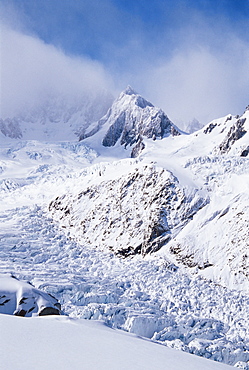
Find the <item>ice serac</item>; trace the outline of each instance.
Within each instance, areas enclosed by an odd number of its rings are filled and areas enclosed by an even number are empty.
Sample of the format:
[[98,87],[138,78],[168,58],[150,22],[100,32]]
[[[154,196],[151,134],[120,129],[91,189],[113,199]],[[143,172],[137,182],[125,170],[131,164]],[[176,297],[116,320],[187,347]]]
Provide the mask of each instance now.
[[131,157],[136,157],[144,147],[143,137],[150,138],[154,140],[163,138],[170,135],[180,135],[180,130],[172,123],[164,112],[160,109],[155,107],[141,96],[134,91],[129,85],[114,102],[112,106],[104,117],[100,120],[99,125],[107,127],[107,130],[102,141],[103,146],[108,147],[115,146],[119,140],[121,146],[128,147],[132,147]]
[[29,317],[35,315],[35,316],[56,315],[60,315],[61,311],[61,307],[57,299],[50,295],[40,290],[36,289],[29,283],[21,281],[14,277],[9,275],[0,275],[0,313],[18,316]]
[[83,188],[79,193],[58,197],[50,204],[49,209],[54,219],[60,222],[61,226],[68,229],[71,237],[82,243],[89,243],[100,248],[111,249],[117,254],[123,256],[138,254],[144,255],[158,250],[172,239],[193,217],[207,203],[207,199],[202,198],[197,191],[187,195],[174,176],[170,172],[152,165],[139,165],[127,174],[112,180],[104,180],[97,185],[93,185]]

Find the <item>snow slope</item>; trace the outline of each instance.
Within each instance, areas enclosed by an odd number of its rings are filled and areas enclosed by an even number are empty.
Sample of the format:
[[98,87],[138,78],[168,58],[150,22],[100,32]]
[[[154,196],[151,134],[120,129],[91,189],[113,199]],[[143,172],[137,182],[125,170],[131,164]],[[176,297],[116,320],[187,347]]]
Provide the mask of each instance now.
[[187,354],[169,349],[120,331],[111,329],[99,322],[91,322],[66,318],[34,318],[25,320],[0,314],[0,324],[1,330],[0,347],[1,365],[2,369],[29,370],[57,369],[66,370],[71,369],[78,370],[82,369],[87,370],[97,369],[102,370],[125,370],[129,369],[138,370],[164,369],[177,370],[211,370],[227,370],[231,367]]

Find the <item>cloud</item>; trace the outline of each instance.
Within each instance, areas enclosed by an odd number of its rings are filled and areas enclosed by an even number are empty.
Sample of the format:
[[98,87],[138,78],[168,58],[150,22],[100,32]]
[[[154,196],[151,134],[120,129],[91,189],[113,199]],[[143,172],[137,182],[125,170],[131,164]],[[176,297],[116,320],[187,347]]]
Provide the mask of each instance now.
[[143,88],[155,103],[164,109],[171,118],[178,124],[191,121],[194,117],[204,124],[215,118],[223,116],[230,113],[235,114],[241,114],[248,103],[249,89],[249,76],[248,72],[249,58],[249,48],[238,40],[234,40],[231,44],[230,52],[213,53],[206,47],[192,48],[186,51],[180,51],[174,54],[173,57],[148,70],[146,81]]
[[[2,65],[1,90],[2,114],[8,115],[28,104],[34,104],[45,96],[51,94],[73,94],[94,91],[100,87],[109,90],[116,94],[129,84],[151,102],[163,109],[176,124],[189,123],[194,117],[205,124],[212,119],[231,113],[240,114],[248,104],[249,88],[249,43],[247,28],[248,21],[246,12],[238,5],[235,18],[234,8],[224,11],[225,7],[213,6],[213,2],[207,1],[202,3],[202,7],[194,1],[178,0],[174,2],[157,0],[147,8],[147,1],[127,2],[112,0],[75,2],[74,4],[67,0],[62,5],[59,0],[38,2],[32,2],[12,0],[15,5],[11,11],[5,7],[5,22],[8,14],[9,25],[3,28],[2,37]],[[63,50],[81,55],[77,57],[67,54]],[[37,33],[39,37],[32,34],[30,30]],[[38,38],[43,37],[49,44]],[[57,45],[63,45],[62,50]]]
[[113,86],[111,77],[100,62],[94,61],[86,57],[74,57],[66,54],[62,51],[55,47],[47,44],[34,36],[28,35],[12,29],[8,26],[4,25],[2,28],[1,49],[1,116],[4,117],[12,115],[23,109],[36,104],[49,96],[60,95],[68,95],[72,96],[80,94],[87,94],[96,92],[102,89],[112,90]]
[[[181,27],[174,29],[174,43],[171,39],[171,44],[167,43],[167,38],[163,38],[163,30],[161,39],[158,43],[153,45],[153,54],[142,58],[135,62],[133,76],[129,71],[130,84],[143,93],[145,97],[164,110],[175,123],[183,126],[195,118],[204,124],[213,119],[230,114],[242,114],[245,108],[249,103],[249,40],[239,34],[233,30],[233,25],[224,18],[212,15],[212,26],[209,19],[205,18],[201,13],[188,11],[189,23],[184,23]],[[160,53],[155,53],[156,48]],[[243,21],[240,28],[243,28]]]

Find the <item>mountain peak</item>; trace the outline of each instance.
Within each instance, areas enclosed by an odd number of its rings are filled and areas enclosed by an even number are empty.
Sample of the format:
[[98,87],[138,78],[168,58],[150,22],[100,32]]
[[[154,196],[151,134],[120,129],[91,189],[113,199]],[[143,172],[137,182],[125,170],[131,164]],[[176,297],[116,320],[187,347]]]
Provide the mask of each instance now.
[[129,84],[123,92],[124,94],[129,95],[137,95],[137,93]]
[[101,121],[101,126],[106,125],[108,128],[102,141],[102,145],[108,147],[115,146],[119,139],[124,148],[130,147],[132,149],[131,154],[132,157],[137,156],[145,146],[143,141],[143,137],[151,138],[154,140],[158,138],[162,139],[163,137],[171,135],[175,136],[180,134],[180,132],[161,109],[155,107],[132,89],[129,85],[115,101],[105,117]]

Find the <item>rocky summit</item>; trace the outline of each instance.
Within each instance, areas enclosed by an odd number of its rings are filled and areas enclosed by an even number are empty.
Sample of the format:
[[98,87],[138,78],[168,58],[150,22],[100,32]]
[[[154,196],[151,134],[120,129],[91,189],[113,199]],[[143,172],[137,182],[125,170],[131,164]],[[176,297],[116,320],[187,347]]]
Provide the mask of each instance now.
[[[143,138],[155,139],[161,139],[170,135],[175,136],[180,135],[181,131],[175,126],[161,109],[155,107],[132,89],[129,85],[113,103],[105,116],[98,121],[89,136],[95,134],[99,129],[102,136],[102,145],[106,147],[112,147],[116,145],[120,145],[127,149],[129,148],[131,152],[131,157],[137,157],[144,148]],[[81,136],[81,140],[85,138],[85,136]]]

